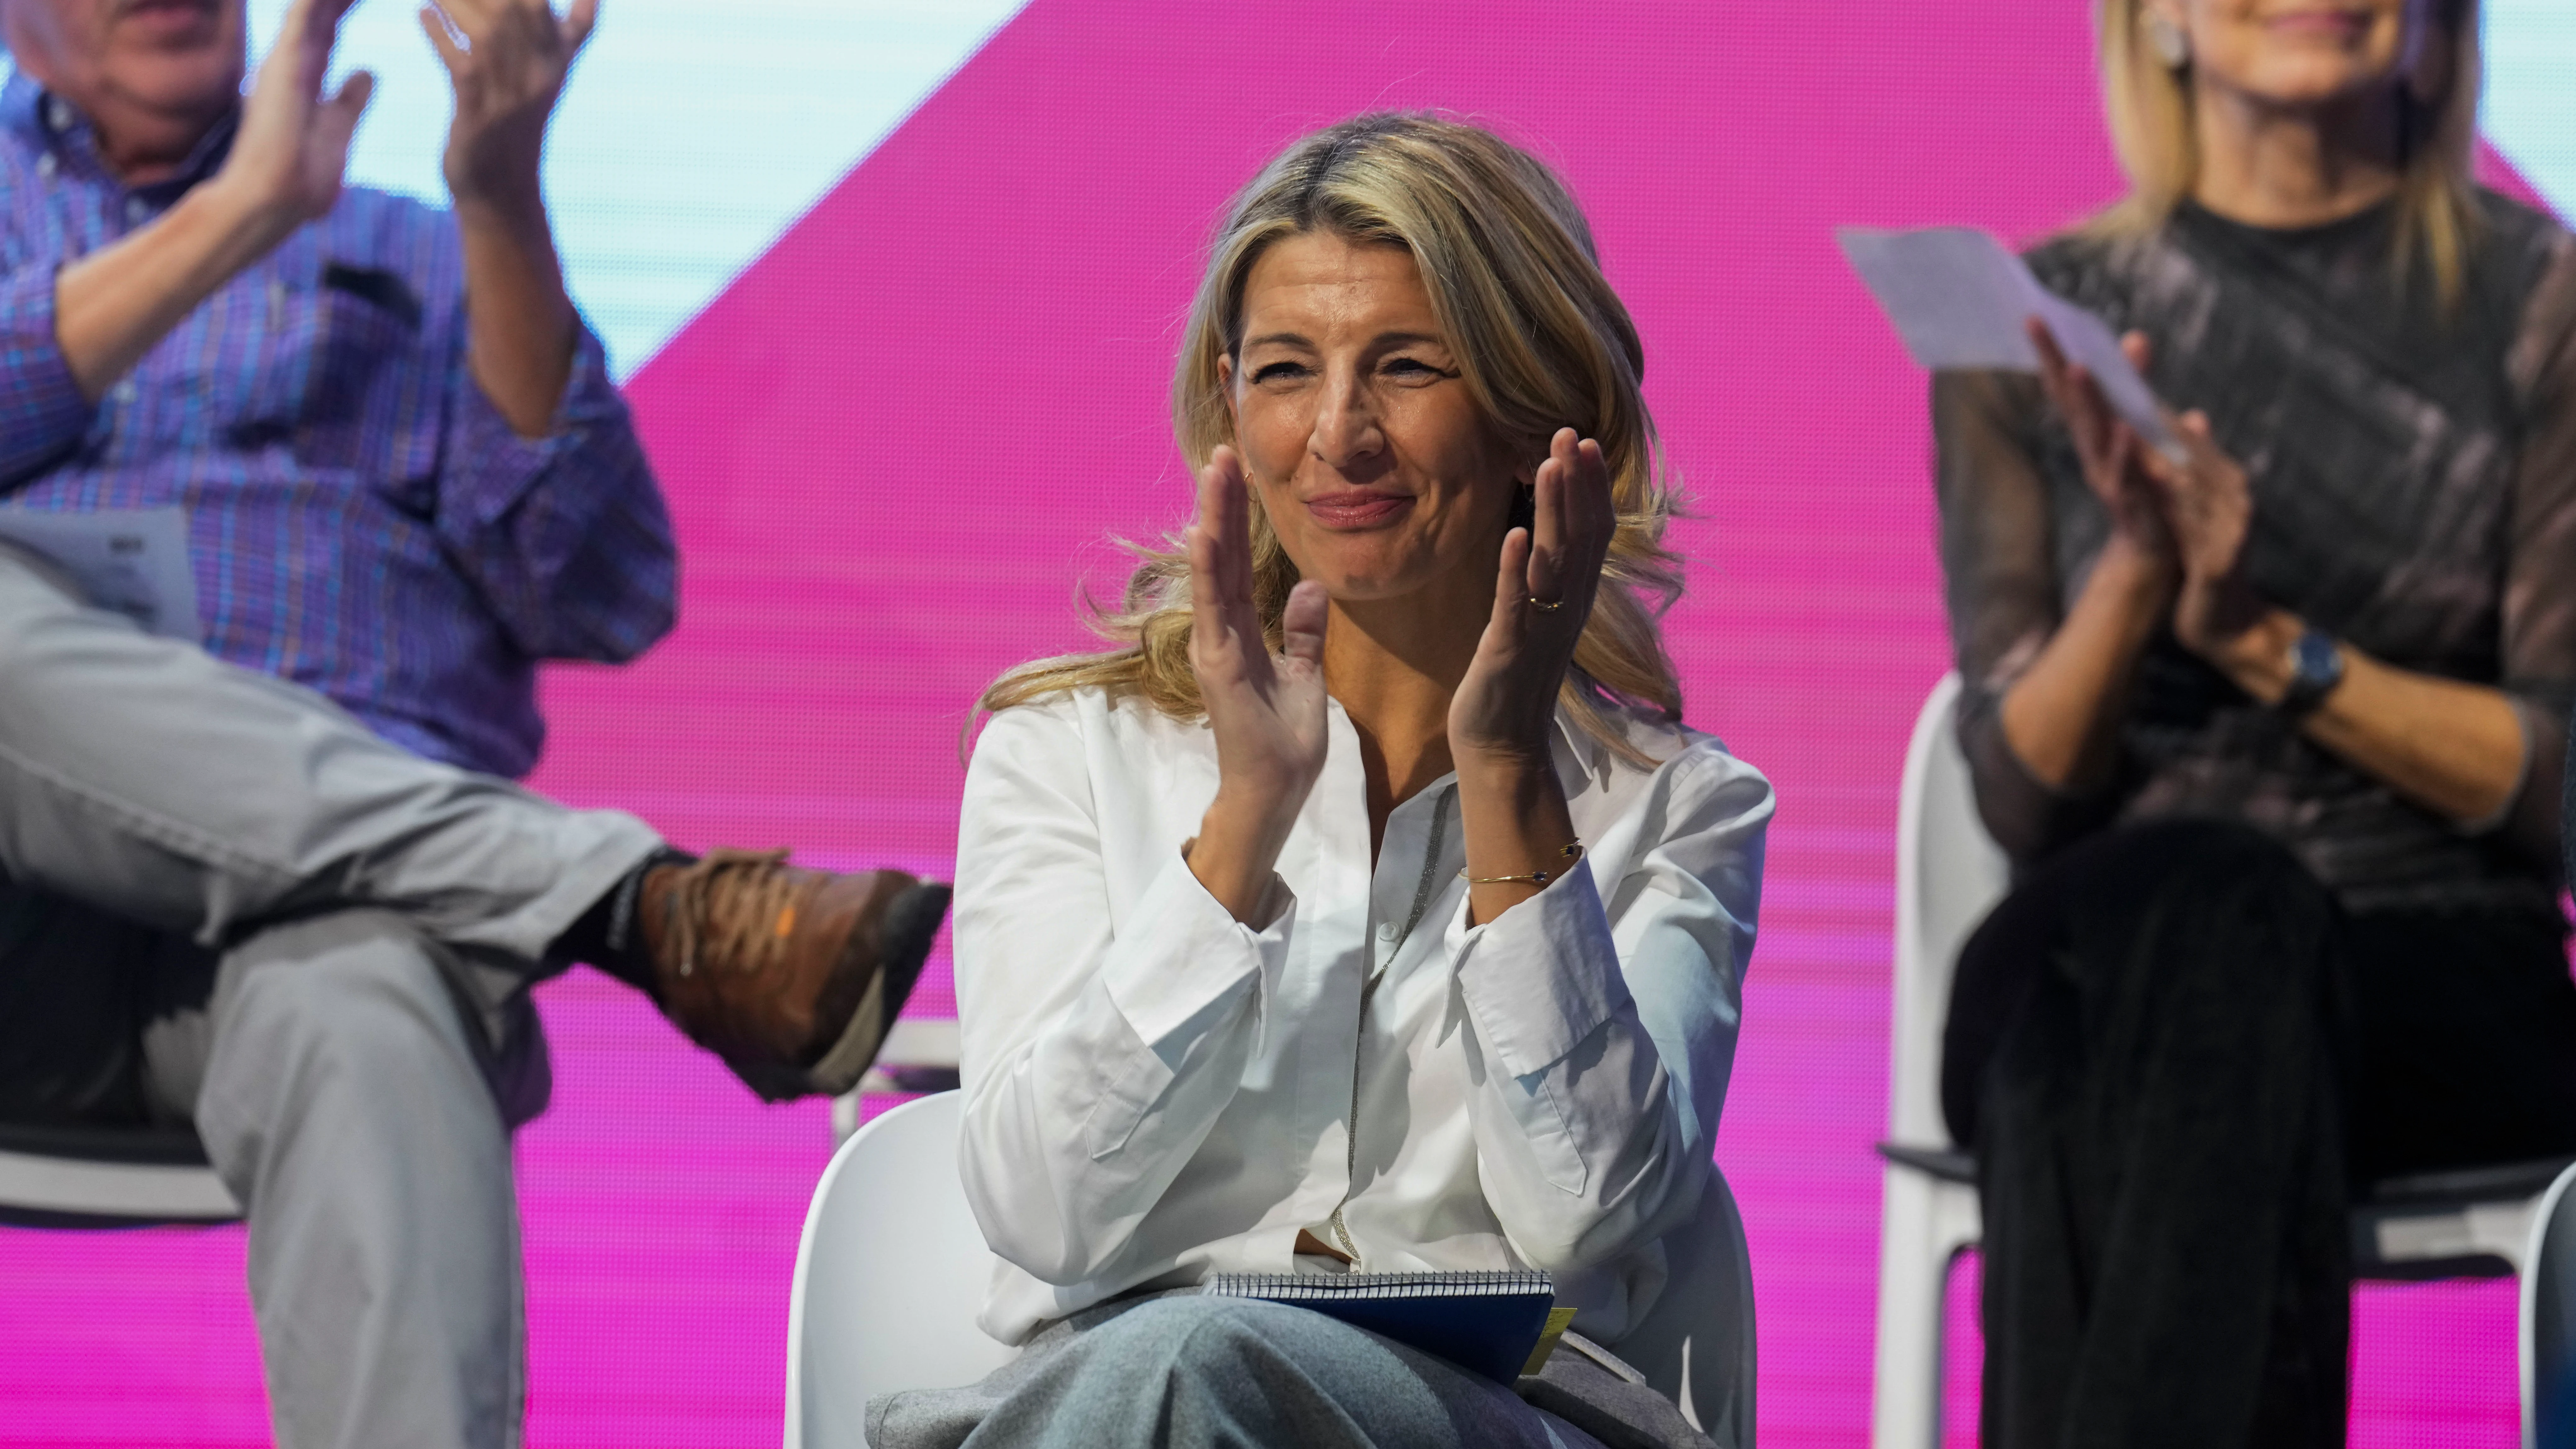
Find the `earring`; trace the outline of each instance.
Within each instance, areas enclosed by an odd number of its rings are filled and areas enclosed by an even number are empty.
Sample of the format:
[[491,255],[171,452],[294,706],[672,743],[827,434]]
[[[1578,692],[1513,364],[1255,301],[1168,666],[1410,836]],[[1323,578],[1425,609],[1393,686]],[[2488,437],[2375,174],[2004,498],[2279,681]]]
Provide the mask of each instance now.
[[2191,57],[2189,38],[2182,28],[2161,12],[2151,9],[2141,12],[2141,23],[2150,49],[2162,64],[2170,70],[2180,71],[2189,65]]

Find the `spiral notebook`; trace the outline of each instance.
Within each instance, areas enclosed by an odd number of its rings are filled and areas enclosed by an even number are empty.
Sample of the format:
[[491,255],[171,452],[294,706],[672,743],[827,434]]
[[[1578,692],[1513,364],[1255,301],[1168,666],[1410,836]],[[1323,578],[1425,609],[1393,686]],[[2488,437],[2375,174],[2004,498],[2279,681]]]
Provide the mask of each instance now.
[[1204,1287],[1208,1294],[1289,1303],[1312,1309],[1508,1384],[1520,1375],[1537,1373],[1573,1318],[1575,1309],[1555,1307],[1551,1277],[1541,1271],[1457,1271],[1341,1274],[1245,1273],[1212,1275]]

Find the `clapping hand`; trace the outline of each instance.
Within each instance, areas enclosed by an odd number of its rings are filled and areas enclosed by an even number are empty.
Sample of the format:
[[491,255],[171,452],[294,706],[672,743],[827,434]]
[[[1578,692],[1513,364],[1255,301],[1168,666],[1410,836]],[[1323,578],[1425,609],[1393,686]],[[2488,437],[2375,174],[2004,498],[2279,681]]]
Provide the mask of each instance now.
[[558,18],[547,0],[430,0],[420,8],[420,22],[451,77],[456,106],[444,158],[444,176],[459,205],[486,204],[509,209],[541,208],[538,183],[545,129],[575,59],[596,25],[599,0],[572,0],[567,13]]
[[[2136,550],[2141,560],[2170,571],[2175,561],[2175,543],[2146,460],[2153,452],[2113,409],[2091,372],[2067,359],[2046,326],[2035,316],[2025,326],[2041,360],[2041,385],[2068,428],[2085,481],[2112,518],[2115,539]],[[2147,337],[2133,330],[2120,340],[2132,365],[2144,372],[2151,354]]]
[[[2040,356],[2043,386],[2068,425],[2086,480],[2112,517],[2115,539],[2179,577],[2171,620],[2177,640],[2196,653],[2211,657],[2244,634],[2265,612],[2237,569],[2252,517],[2251,491],[2244,468],[2215,444],[2205,414],[2195,411],[2169,420],[2181,448],[2180,460],[2147,445],[2112,410],[2095,377],[2066,359],[2044,326],[2032,318],[2029,332]],[[2121,342],[2133,365],[2144,371],[2151,353],[2144,334],[2131,332]]]
[[1309,580],[1294,586],[1283,613],[1283,654],[1271,653],[1254,602],[1247,485],[1235,451],[1220,446],[1199,471],[1198,513],[1188,533],[1192,608],[1190,659],[1217,750],[1220,782],[1189,861],[1204,885],[1241,920],[1251,921],[1260,910],[1277,857],[1325,761],[1327,740],[1323,651],[1329,604],[1322,584]]
[[226,161],[209,185],[239,200],[258,231],[250,252],[257,256],[304,224],[330,212],[340,193],[354,130],[372,95],[374,77],[364,70],[353,73],[328,97],[321,94],[342,17],[352,0],[292,0],[274,44],[259,69]]
[[2215,444],[2206,415],[2195,410],[2174,420],[2174,431],[2184,447],[2181,462],[2155,452],[2145,457],[2183,573],[2172,620],[2177,639],[2198,654],[2211,657],[2233,644],[2268,612],[2238,569],[2253,516],[2251,491],[2244,467]]
[[1504,538],[1498,566],[1493,610],[1450,707],[1448,726],[1452,755],[1462,771],[1477,763],[1533,764],[1548,761],[1548,734],[1563,681],[1585,627],[1617,521],[1608,470],[1599,444],[1567,428],[1558,430],[1533,480],[1533,527],[1512,529]]

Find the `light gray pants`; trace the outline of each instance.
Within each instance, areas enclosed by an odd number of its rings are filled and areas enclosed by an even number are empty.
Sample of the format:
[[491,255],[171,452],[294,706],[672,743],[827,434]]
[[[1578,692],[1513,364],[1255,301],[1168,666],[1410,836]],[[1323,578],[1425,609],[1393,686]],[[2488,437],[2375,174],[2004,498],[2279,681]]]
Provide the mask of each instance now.
[[82,604],[40,565],[0,547],[0,868],[9,878],[228,950],[208,1012],[156,1031],[146,1047],[156,1092],[191,1103],[211,1160],[249,1213],[250,1274],[279,1440],[288,1449],[515,1445],[524,1395],[520,1271],[507,1130],[544,1102],[545,1057],[526,998],[546,946],[662,842],[641,822],[617,812],[572,812],[506,782],[427,762],[379,739],[315,693],[227,665]]
[[968,1388],[891,1395],[869,1402],[867,1436],[871,1449],[1203,1449],[1207,1446],[1256,1446],[1260,1449],[1603,1449],[1595,1439],[1518,1399],[1512,1388],[1292,1304],[1185,1294],[1114,1304],[1056,1325],[1029,1344],[1019,1358]]
[[1200,1449],[1204,1446],[1257,1446],[1261,1449],[1717,1449],[1670,1404],[1607,1350],[1578,1348],[1571,1334],[1538,1375],[1507,1386],[1404,1345],[1295,1305],[1227,1297],[1180,1289],[1101,1304],[1041,1329],[1012,1361],[970,1386],[882,1395],[867,1404],[866,1436],[871,1449]]

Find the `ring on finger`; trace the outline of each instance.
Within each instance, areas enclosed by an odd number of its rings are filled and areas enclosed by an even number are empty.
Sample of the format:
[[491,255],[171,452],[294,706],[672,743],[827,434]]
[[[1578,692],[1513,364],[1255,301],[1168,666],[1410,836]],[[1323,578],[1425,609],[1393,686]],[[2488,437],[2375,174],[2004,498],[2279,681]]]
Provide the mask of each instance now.
[[1543,613],[1555,613],[1563,607],[1563,600],[1548,601],[1533,597],[1526,600],[1531,608]]

